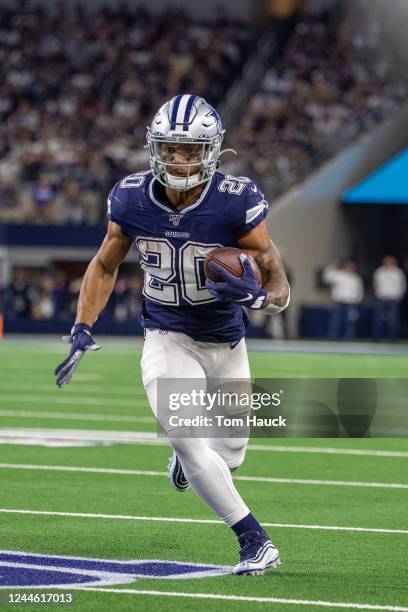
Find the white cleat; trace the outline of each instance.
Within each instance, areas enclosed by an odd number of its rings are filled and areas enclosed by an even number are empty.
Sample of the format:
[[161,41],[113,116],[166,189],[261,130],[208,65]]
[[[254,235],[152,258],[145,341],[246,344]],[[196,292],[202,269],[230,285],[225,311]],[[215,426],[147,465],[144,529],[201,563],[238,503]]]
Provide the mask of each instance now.
[[239,541],[241,546],[240,555],[240,563],[234,567],[233,574],[238,575],[263,575],[268,568],[277,568],[281,563],[278,550],[264,533],[255,530],[246,532],[239,537]]
[[184,492],[190,488],[190,485],[185,476],[180,462],[175,452],[174,451],[172,456],[169,460],[168,467],[168,476],[172,485],[180,492]]

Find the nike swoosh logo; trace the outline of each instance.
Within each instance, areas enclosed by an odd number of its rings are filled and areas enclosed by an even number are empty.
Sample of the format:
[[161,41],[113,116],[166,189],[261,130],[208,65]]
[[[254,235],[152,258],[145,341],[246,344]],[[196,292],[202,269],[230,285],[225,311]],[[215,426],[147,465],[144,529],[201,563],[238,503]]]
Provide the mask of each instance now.
[[257,191],[257,187],[255,184],[254,189],[252,186],[250,187],[252,191],[256,193]]
[[240,302],[247,301],[251,299],[253,299],[253,294],[252,294],[249,292],[247,292],[247,297],[237,300],[235,301]]

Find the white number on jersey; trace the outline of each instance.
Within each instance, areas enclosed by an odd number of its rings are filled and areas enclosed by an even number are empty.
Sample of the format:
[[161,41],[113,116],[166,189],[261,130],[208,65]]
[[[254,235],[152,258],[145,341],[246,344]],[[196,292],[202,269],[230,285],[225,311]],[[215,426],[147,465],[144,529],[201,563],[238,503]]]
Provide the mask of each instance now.
[[175,262],[175,255],[176,249],[168,240],[164,239],[138,238],[136,244],[141,256],[141,265],[144,271],[144,294],[153,300],[170,305],[179,305],[179,298],[177,288],[177,284],[170,282],[176,277]]
[[221,192],[227,192],[234,195],[240,195],[245,188],[246,184],[250,183],[251,179],[244,177],[235,177],[230,175],[226,175],[223,181],[219,184],[218,189]]
[[142,186],[146,178],[146,176],[151,171],[144,171],[137,173],[126,176],[121,182],[120,185],[121,188],[138,188]]
[[191,304],[204,303],[211,302],[215,300],[208,291],[205,284],[204,261],[207,254],[217,247],[222,246],[219,244],[210,245],[193,242],[187,242],[180,250],[179,260],[181,284],[180,283],[183,298]]
[[[143,292],[145,296],[159,303],[170,305],[180,305],[180,291],[183,298],[192,305],[211,302],[216,300],[208,291],[205,285],[204,262],[206,255],[215,248],[223,245],[217,244],[210,245],[193,242],[186,242],[180,250],[178,262],[176,260],[176,249],[168,240],[156,238],[141,238],[135,241],[141,256],[141,265],[144,271],[144,288]],[[179,282],[175,281],[177,263],[179,268]]]

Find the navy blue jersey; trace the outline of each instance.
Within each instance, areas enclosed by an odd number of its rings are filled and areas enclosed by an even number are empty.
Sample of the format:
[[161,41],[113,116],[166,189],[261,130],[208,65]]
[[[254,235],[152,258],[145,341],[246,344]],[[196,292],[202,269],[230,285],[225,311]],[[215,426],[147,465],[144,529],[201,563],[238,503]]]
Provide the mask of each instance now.
[[194,203],[182,210],[175,209],[165,198],[164,189],[154,178],[151,172],[143,172],[128,176],[114,186],[108,198],[108,218],[120,226],[123,233],[133,239],[140,255],[141,265],[144,271],[144,284],[142,310],[142,323],[145,328],[153,327],[182,332],[199,341],[214,342],[232,342],[240,340],[245,333],[246,319],[242,306],[229,302],[221,302],[211,296],[205,286],[204,261],[207,254],[213,249],[220,246],[237,246],[240,237],[258,224],[266,217],[268,206],[262,193],[254,182],[244,177],[233,177],[216,172],[206,186],[200,198]]

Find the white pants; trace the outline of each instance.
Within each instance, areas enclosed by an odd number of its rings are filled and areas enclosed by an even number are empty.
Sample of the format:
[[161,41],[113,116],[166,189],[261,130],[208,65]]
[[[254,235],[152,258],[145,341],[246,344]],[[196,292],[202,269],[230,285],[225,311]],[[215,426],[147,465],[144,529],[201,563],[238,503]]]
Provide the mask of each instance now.
[[[243,338],[233,349],[229,343],[215,343],[199,342],[182,333],[152,329],[147,329],[141,364],[143,383],[154,414],[158,416],[157,382],[159,378],[194,379],[202,379],[204,384],[206,379],[250,379],[250,373],[245,341]],[[176,437],[167,436],[181,463],[187,479],[198,494],[228,525],[232,525],[248,514],[249,510],[235,488],[229,470],[238,468],[244,460],[248,437],[214,438]]]

